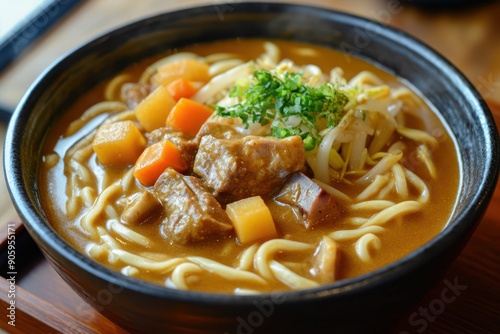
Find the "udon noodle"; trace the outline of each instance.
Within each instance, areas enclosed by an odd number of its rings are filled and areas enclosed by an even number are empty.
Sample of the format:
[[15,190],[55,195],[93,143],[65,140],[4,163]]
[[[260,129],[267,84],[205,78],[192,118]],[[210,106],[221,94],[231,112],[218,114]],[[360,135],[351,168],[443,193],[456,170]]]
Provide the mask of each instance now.
[[[412,90],[372,66],[357,60],[365,69],[349,77],[344,69],[328,59],[321,66],[313,62],[327,49],[286,42],[246,41],[259,54],[252,59],[239,55],[243,50],[233,47],[217,53],[212,48],[194,47],[120,73],[99,88],[105,99],[92,105],[70,123],[61,122],[61,137],[48,143],[40,178],[48,194],[44,202],[55,227],[65,238],[90,257],[129,276],[144,279],[176,289],[245,294],[312,288],[364,273],[391,262],[416,248],[437,233],[446,223],[455,199],[458,169],[453,144],[438,119]],[[294,127],[306,144],[307,132],[317,141],[305,151],[305,167],[301,170],[339,205],[336,216],[308,228],[294,222],[295,212],[276,199],[276,193],[263,197],[277,228],[276,236],[242,243],[233,232],[228,235],[186,244],[173,242],[162,231],[162,219],[151,219],[135,223],[126,222],[122,216],[128,204],[146,190],[151,193],[152,186],[143,186],[134,175],[134,163],[123,166],[108,166],[99,162],[94,147],[97,127],[130,120],[151,143],[150,134],[138,121],[134,106],[123,95],[124,87],[132,83],[145,91],[143,98],[155,90],[162,67],[183,59],[193,59],[208,66],[209,80],[198,84],[190,100],[219,109],[205,122],[231,127],[238,136],[271,136],[271,126]],[[315,88],[327,86],[345,98],[330,127],[324,119],[317,119],[317,127],[311,130],[299,116],[270,113],[271,120],[264,124],[222,115],[246,97],[234,94],[235,87],[249,88],[259,70],[283,80],[289,74],[299,74],[303,85]],[[64,189],[54,186],[54,181],[61,182],[61,174],[65,177]],[[183,173],[206,180],[189,169]],[[223,210],[229,203],[221,201]]]

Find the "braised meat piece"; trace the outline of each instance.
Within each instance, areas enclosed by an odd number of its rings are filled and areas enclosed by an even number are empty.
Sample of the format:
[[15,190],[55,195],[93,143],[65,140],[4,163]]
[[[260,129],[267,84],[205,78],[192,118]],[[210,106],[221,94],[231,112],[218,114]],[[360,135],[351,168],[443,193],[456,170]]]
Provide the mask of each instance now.
[[157,216],[161,213],[162,205],[151,193],[147,191],[143,191],[126,203],[122,214],[122,218],[126,223],[133,224],[139,224],[144,222],[153,217]]
[[298,217],[302,217],[302,221],[306,228],[311,228],[316,224],[333,219],[339,215],[340,210],[335,200],[332,195],[321,188],[308,177],[301,173],[295,173],[286,183],[275,198],[276,201],[289,205],[294,210],[298,211]]
[[121,92],[121,100],[124,101],[128,108],[132,110],[147,96],[148,96],[151,91],[151,86],[146,84],[132,83],[126,83],[122,85]]
[[210,135],[202,137],[192,170],[203,179],[204,184],[221,203],[225,204],[248,197],[259,195],[268,199],[280,187],[289,175],[302,169],[305,163],[305,149],[301,138],[297,136],[280,139],[272,137],[249,136],[229,140],[216,138]]
[[239,133],[235,130],[233,126],[211,121],[208,121],[203,124],[198,133],[195,139],[199,143],[201,140],[201,138],[207,135],[211,135],[218,139],[230,139],[239,137],[243,137],[243,135]]
[[214,197],[204,189],[199,179],[192,176],[185,176],[172,169],[168,168],[160,177],[154,185],[155,196],[162,202],[164,209],[164,216],[162,224],[162,231],[167,238],[171,243],[184,245],[210,239],[222,237],[229,235],[233,229],[232,224],[227,214]]
[[189,173],[192,169],[193,164],[195,156],[198,149],[198,143],[194,140],[185,135],[184,133],[170,127],[166,126],[155,130],[148,134],[148,146],[152,145],[152,144],[166,140],[170,141],[180,150],[183,157],[187,164]]

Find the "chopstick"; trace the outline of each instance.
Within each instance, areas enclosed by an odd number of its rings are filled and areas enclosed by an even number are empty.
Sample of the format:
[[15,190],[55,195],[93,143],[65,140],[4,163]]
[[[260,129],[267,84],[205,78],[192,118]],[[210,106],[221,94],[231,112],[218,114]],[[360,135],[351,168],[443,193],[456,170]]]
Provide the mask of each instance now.
[[13,113],[13,110],[10,108],[4,105],[1,105],[0,103],[0,122],[4,122],[8,123]]
[[63,17],[76,5],[82,1],[80,0],[50,0],[46,5],[42,6],[15,30],[10,36],[6,36],[4,42],[0,41],[0,71],[4,69],[28,47],[32,43],[51,27],[54,23]]

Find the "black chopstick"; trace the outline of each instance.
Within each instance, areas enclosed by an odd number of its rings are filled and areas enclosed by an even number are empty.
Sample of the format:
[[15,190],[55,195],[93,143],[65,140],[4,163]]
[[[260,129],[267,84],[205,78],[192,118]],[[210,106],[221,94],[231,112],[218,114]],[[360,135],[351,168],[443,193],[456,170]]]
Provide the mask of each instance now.
[[0,72],[8,65],[17,57],[32,43],[37,39],[55,23],[71,10],[75,5],[81,2],[81,0],[52,0],[50,3],[42,7],[22,24],[17,29],[12,35],[7,38],[4,42],[0,43]]
[[13,111],[12,109],[4,105],[0,105],[0,122],[5,122],[7,123],[10,119],[12,115]]

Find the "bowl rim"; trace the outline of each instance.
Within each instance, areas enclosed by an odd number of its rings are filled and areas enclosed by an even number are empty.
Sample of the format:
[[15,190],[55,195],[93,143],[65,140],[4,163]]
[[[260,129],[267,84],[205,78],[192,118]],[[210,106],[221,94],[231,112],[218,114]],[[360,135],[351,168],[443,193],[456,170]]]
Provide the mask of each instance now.
[[393,280],[409,269],[423,265],[428,257],[433,257],[451,244],[453,234],[462,235],[473,230],[485,210],[494,190],[498,176],[499,157],[492,152],[499,152],[498,133],[492,116],[486,103],[479,93],[462,73],[439,53],[413,36],[398,29],[367,18],[332,9],[304,4],[247,2],[240,2],[234,8],[234,13],[240,13],[248,10],[259,13],[266,11],[274,13],[293,10],[327,17],[359,26],[363,24],[376,24],[382,31],[384,38],[403,46],[419,56],[424,57],[441,66],[454,82],[462,87],[470,102],[480,111],[481,124],[484,133],[488,133],[486,146],[492,148],[488,158],[484,161],[486,173],[481,179],[480,190],[447,227],[427,243],[396,261],[366,274],[305,290],[275,292],[248,296],[177,290],[123,275],[80,253],[59,236],[29,200],[28,190],[23,187],[21,153],[22,135],[24,127],[30,116],[29,105],[36,99],[41,87],[48,77],[54,76],[60,69],[71,65],[71,60],[76,59],[87,50],[95,47],[113,35],[119,35],[159,19],[166,19],[170,16],[206,15],[215,5],[195,6],[158,14],[131,22],[105,32],[85,43],[64,54],[44,71],[29,88],[16,108],[8,127],[4,147],[4,171],[10,195],[15,207],[32,237],[39,243],[53,250],[73,265],[102,280],[142,294],[181,301],[205,304],[217,304],[230,302],[235,305],[250,305],[253,301],[273,299],[277,296],[287,303],[301,302],[310,299],[324,298],[334,295],[348,296],[361,294],[367,290]]

